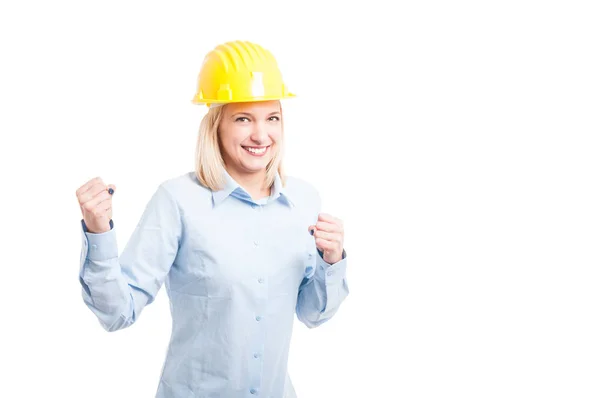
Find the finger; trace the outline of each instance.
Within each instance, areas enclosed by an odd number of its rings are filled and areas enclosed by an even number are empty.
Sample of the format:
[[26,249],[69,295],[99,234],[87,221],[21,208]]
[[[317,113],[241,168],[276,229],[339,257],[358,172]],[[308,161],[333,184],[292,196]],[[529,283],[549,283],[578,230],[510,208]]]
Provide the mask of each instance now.
[[341,232],[343,231],[342,227],[336,224],[325,222],[319,221],[321,222],[317,222],[316,227],[319,230],[327,232]]
[[84,203],[90,200],[103,190],[105,186],[103,183],[96,183],[90,187],[84,192],[79,194],[78,198],[81,203]]
[[103,185],[102,179],[99,177],[95,177],[87,182],[79,188],[76,192],[76,194],[78,197],[82,194],[89,190],[90,188],[98,183],[102,183]]
[[318,237],[315,241],[317,247],[323,251],[328,250],[333,250],[337,247],[337,243],[329,241],[319,238]]
[[329,214],[325,213],[320,213],[318,219],[318,220],[335,224],[343,227],[343,221],[340,219]]
[[319,213],[318,218],[318,220],[328,222],[335,223],[336,218],[331,215],[327,213]]
[[109,191],[106,191],[99,195],[99,198],[101,195],[103,199],[102,199],[98,202],[96,206],[102,206],[106,205],[112,207],[112,195],[107,192]]
[[317,238],[333,242],[341,242],[342,240],[342,235],[338,233],[332,233],[326,232],[319,230],[317,230],[314,235]]
[[93,213],[97,215],[104,215],[111,211],[112,209],[112,200],[111,202],[110,198],[99,203],[93,208],[92,213]]
[[106,200],[100,203],[99,203],[97,207],[106,212],[112,210],[112,201],[110,200]]
[[99,194],[106,191],[106,187],[104,184],[98,183],[79,196],[79,198],[80,204],[84,204],[90,201],[96,197]]
[[92,199],[86,202],[82,205],[85,210],[88,211],[93,211],[99,205],[103,202],[105,201],[109,201],[113,197],[107,192],[109,191],[104,190]]

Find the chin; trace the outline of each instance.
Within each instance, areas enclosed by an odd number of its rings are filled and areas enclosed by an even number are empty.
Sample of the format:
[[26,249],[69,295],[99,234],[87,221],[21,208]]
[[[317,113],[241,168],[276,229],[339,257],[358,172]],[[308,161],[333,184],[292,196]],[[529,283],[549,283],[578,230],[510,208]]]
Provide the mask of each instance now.
[[239,163],[247,170],[253,172],[258,172],[266,169],[267,165],[272,161],[272,158],[268,159],[256,159],[248,161],[249,160],[245,159]]
[[246,164],[245,167],[249,172],[256,173],[260,172],[265,171],[267,166],[269,163],[269,161],[265,162],[261,162],[261,164]]

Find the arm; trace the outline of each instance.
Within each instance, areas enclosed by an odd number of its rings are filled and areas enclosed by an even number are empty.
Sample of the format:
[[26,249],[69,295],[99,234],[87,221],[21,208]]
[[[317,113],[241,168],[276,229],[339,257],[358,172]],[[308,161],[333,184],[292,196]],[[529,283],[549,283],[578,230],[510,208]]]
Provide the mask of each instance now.
[[315,237],[315,244],[318,252],[314,266],[306,267],[304,277],[300,285],[296,307],[296,313],[300,321],[310,328],[314,328],[331,319],[349,293],[346,277],[346,269],[347,265],[346,252],[343,248],[343,223],[338,219],[326,214],[320,213],[321,201],[317,192],[316,207],[318,215],[316,225],[309,227]]
[[162,184],[153,195],[123,252],[119,258],[115,231],[111,220],[111,229],[107,232],[96,234],[88,232],[82,219],[82,248],[79,278],[82,288],[83,300],[107,331],[114,331],[128,327],[136,321],[145,306],[152,303],[172,265],[177,254],[181,235],[181,217],[177,204]]
[[307,267],[304,278],[300,286],[296,308],[296,312],[299,320],[309,328],[313,328],[318,326],[332,318],[339,308],[342,303],[349,293],[346,277],[346,253],[344,249],[342,259],[338,262],[330,265],[324,261],[319,250],[316,262],[316,268],[311,267]]

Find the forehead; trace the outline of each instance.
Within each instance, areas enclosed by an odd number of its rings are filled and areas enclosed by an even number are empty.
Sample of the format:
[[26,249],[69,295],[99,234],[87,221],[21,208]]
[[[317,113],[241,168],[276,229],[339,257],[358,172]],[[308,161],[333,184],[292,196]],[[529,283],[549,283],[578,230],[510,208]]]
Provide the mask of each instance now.
[[230,114],[243,112],[247,113],[258,114],[277,112],[280,112],[281,109],[279,101],[258,101],[256,102],[234,103],[227,104],[226,108],[226,112]]

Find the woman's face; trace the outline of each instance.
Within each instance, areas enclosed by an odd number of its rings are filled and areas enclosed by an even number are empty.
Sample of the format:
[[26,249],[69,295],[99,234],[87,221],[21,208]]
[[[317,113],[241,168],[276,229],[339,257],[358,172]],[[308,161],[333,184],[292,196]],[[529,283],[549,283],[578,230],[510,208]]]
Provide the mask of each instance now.
[[268,164],[273,158],[281,141],[282,133],[281,109],[279,101],[259,101],[261,102],[238,103],[226,104],[223,113],[218,129],[219,140],[224,161],[229,170],[233,169],[238,174],[251,174],[264,172]]

